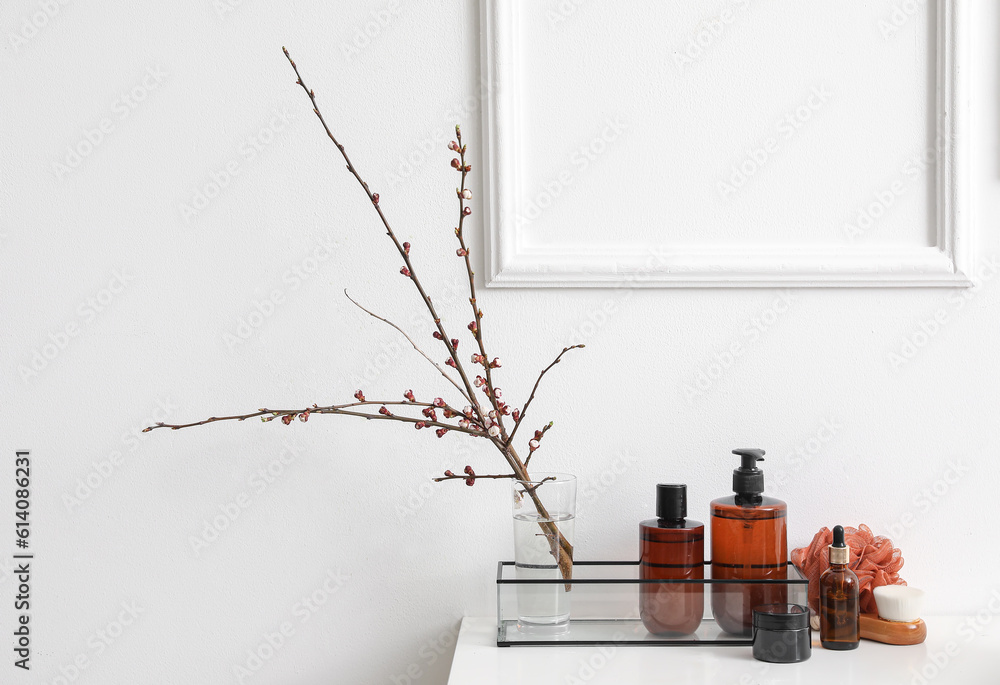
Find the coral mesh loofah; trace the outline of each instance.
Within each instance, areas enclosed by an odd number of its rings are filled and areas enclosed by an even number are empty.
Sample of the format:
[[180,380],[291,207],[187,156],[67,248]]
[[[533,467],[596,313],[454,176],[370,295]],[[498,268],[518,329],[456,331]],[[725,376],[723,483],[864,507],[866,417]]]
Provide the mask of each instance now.
[[[904,562],[899,549],[893,548],[891,540],[882,536],[875,536],[866,525],[862,524],[857,528],[845,527],[846,543],[850,550],[849,568],[854,571],[860,582],[860,608],[862,612],[877,613],[873,592],[874,587],[886,585],[907,585],[898,573]],[[818,612],[819,577],[829,566],[828,546],[832,543],[832,531],[825,527],[816,534],[808,547],[795,549],[791,554],[791,560],[809,579],[809,605]]]

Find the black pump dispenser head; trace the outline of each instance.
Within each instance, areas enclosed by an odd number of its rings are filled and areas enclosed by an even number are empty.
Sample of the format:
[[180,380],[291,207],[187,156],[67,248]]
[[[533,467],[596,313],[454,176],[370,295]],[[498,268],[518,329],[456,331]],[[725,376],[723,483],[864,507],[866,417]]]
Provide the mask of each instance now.
[[669,521],[682,521],[687,517],[686,484],[657,484],[656,511],[657,518]]
[[740,495],[751,498],[758,498],[764,492],[764,484],[763,471],[756,466],[756,462],[764,460],[765,451],[757,448],[741,448],[733,450],[733,454],[739,455],[742,459],[741,466],[733,471],[733,491]]

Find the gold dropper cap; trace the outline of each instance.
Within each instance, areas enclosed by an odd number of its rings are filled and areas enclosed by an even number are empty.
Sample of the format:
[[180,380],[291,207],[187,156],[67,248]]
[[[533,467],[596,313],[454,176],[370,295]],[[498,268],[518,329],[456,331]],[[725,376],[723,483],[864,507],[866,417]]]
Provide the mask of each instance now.
[[850,549],[846,546],[844,530],[842,526],[838,525],[833,528],[833,543],[828,547],[829,551],[829,560],[830,564],[840,564],[847,565],[849,562]]

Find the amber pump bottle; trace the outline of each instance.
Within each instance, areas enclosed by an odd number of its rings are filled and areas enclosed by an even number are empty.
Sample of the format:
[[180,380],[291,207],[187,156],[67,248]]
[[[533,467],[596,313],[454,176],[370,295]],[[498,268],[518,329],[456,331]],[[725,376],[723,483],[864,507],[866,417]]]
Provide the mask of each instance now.
[[838,650],[850,650],[859,647],[859,581],[855,573],[848,567],[850,550],[845,543],[844,528],[838,524],[833,530],[833,544],[829,546],[829,568],[821,574],[819,581],[820,630],[822,646],[827,649]]
[[787,579],[787,563],[788,557],[786,527],[787,504],[779,499],[764,496],[764,472],[755,466],[765,453],[762,449],[744,448],[732,451],[741,458],[741,466],[733,471],[733,495],[711,501],[711,540],[712,580],[734,581],[712,584],[712,613],[719,627],[727,633],[749,637],[753,630],[753,608],[764,604],[783,604],[787,602],[787,586],[781,583],[761,583],[753,581]]
[[[657,518],[644,521],[640,524],[640,579],[673,580],[702,580],[704,576],[704,526],[701,522],[687,519],[686,484],[658,484],[657,488],[656,507]],[[698,629],[704,614],[704,583],[692,582],[677,583],[642,583],[640,591],[640,617],[648,631],[657,635],[685,635],[693,633]]]

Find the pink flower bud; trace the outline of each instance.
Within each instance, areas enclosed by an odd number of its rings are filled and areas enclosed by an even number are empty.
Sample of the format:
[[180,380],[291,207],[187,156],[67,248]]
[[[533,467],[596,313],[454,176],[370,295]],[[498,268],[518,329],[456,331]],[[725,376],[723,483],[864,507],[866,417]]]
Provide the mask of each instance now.
[[434,398],[433,402],[434,406],[441,408],[445,406],[445,402],[443,398],[437,397],[439,398]]
[[532,452],[538,449],[539,448],[539,444],[538,440],[529,440],[529,447]]
[[457,170],[460,170],[462,167],[461,163],[458,158],[453,158],[451,161],[451,166]]
[[540,430],[536,430],[534,434],[534,438],[539,441],[543,436],[543,432]]
[[488,429],[488,434],[492,437],[498,437],[500,434],[500,430],[498,426],[494,425]]
[[473,353],[471,356],[471,362],[474,363],[480,363],[482,362],[484,358],[481,354],[477,353]]
[[464,248],[458,248],[456,251],[457,256],[461,257],[465,257],[469,254],[468,250]]
[[414,424],[416,429],[418,430],[422,429],[426,427],[426,423],[423,421],[419,421]]
[[299,415],[298,417],[301,422],[307,422],[310,414],[309,410]]
[[465,480],[466,485],[471,487],[475,485],[476,479],[471,477]]
[[467,405],[463,409],[463,413],[466,417],[470,417],[470,419],[473,415],[474,411],[472,407]]
[[443,337],[440,332],[436,331],[435,330],[432,334],[433,337],[438,340],[443,340]]
[[468,429],[470,424],[470,420],[464,418],[459,421],[459,423],[460,427],[464,429]]
[[386,416],[392,416],[391,412],[388,410],[386,406],[382,406],[379,411],[380,414]]
[[499,398],[502,396],[502,392],[501,388],[497,387],[498,388],[494,388],[493,394],[495,398]]
[[282,415],[282,420],[283,424],[288,425],[292,422],[293,415],[284,415],[283,417]]
[[448,429],[444,428],[440,428],[435,431],[438,438],[442,438],[448,431]]
[[415,400],[414,394],[413,394],[412,390],[408,389],[404,394],[404,398],[410,402],[414,402]]
[[453,151],[459,151],[459,147],[458,143],[454,141],[450,141],[447,148]]
[[446,361],[445,364],[453,368],[457,368],[457,366],[453,358],[449,357]]
[[482,387],[486,382],[486,380],[481,376],[477,376],[474,381],[474,385],[477,387]]
[[490,368],[500,368],[501,364],[499,359],[500,358],[496,357],[490,363]]
[[488,416],[484,417],[484,423],[486,428],[488,428],[494,424],[493,420]]
[[464,469],[464,473],[468,475],[475,475],[471,465],[466,465]]
[[402,245],[405,253],[408,255],[410,251],[411,246],[409,242],[404,242]]
[[354,395],[354,396],[358,401],[363,402],[365,401],[365,397],[362,391],[362,390],[359,389]]
[[444,473],[445,476],[450,477],[454,476],[454,473],[450,470],[446,470]]
[[488,413],[489,418],[493,420],[497,419],[498,412],[495,410],[490,410]]
[[466,206],[462,211],[463,216],[466,216],[471,215],[472,211],[470,206]]
[[520,419],[520,411],[519,409],[515,409],[512,413],[513,420],[517,423]]
[[378,193],[374,193],[372,197],[372,200],[375,205],[378,205],[379,201],[379,195]]
[[459,340],[457,339],[451,339],[452,347],[456,351],[459,344]]
[[436,421],[436,412],[434,408],[430,407],[427,407],[422,410],[423,415],[428,418],[432,421]]
[[443,411],[443,414],[445,418],[452,418],[456,415],[454,411],[449,408],[445,407]]
[[467,189],[466,189],[462,191],[461,192],[461,197],[464,199],[468,200],[472,198],[472,194],[471,190]]
[[400,273],[406,277],[410,277],[411,273],[409,269],[405,266],[400,269]]
[[468,328],[471,332],[475,333],[478,331],[478,327],[477,322],[473,321],[468,324]]
[[469,172],[472,170],[472,166],[470,165],[465,165],[464,170],[465,172]]
[[509,406],[501,402],[499,404],[500,410],[503,415],[507,415],[510,414],[510,410]]

